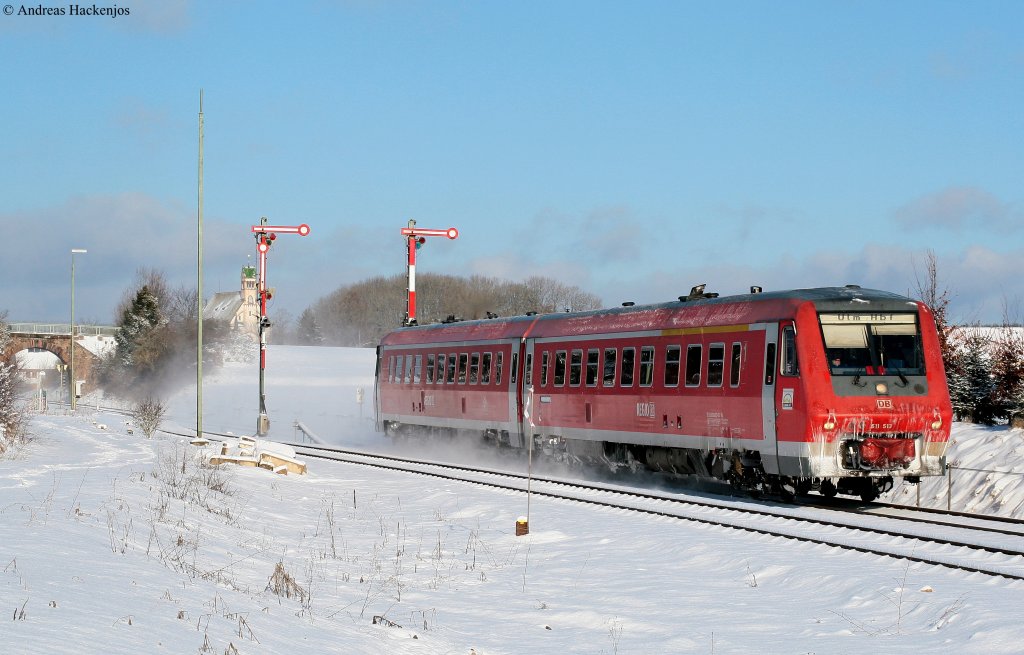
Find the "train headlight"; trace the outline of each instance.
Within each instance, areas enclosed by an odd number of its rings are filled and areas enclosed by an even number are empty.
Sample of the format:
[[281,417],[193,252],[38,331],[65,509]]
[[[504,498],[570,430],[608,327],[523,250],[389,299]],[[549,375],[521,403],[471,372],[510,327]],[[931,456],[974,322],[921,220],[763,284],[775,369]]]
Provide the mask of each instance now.
[[888,392],[888,388],[887,384],[883,382],[878,382],[875,386],[876,393],[880,395],[886,395]]
[[834,412],[830,412],[823,426],[826,431],[830,431],[835,429],[836,425],[836,417]]
[[942,421],[941,417],[937,416],[936,415],[936,419],[932,422],[931,427],[933,430],[937,430],[941,428],[942,426]]

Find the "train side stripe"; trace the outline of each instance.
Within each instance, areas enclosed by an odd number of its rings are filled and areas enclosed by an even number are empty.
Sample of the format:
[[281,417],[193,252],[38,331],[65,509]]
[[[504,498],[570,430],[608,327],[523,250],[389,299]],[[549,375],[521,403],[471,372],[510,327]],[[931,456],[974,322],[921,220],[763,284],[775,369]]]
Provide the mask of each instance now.
[[742,325],[710,326],[683,328],[677,328],[665,329],[660,332],[661,336],[677,336],[699,334],[714,334],[740,332],[751,331],[753,327],[749,324]]

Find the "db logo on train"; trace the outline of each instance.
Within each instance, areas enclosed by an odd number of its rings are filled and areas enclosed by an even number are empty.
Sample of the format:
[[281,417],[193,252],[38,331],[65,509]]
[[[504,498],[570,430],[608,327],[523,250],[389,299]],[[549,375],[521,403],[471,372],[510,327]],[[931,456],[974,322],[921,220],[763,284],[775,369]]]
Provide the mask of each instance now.
[[892,399],[888,398],[877,398],[876,401],[878,409],[892,409],[893,407]]

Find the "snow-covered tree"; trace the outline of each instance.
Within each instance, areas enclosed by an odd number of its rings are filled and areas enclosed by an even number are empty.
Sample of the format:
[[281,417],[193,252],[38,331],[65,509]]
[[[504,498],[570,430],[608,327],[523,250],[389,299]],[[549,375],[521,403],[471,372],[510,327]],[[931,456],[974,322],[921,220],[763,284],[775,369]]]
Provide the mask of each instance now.
[[994,377],[993,402],[1002,416],[1012,423],[1024,420],[1024,330],[1012,326],[1004,319],[1004,324],[993,341],[991,350],[992,372]]
[[115,336],[115,355],[119,366],[128,369],[135,367],[139,349],[144,349],[142,361],[151,362],[155,345],[152,341],[153,331],[163,324],[157,297],[152,293],[148,285],[144,285],[137,293],[131,304],[124,309],[118,325],[120,329]]
[[950,363],[946,371],[950,394],[954,412],[961,420],[984,424],[992,424],[1002,415],[994,401],[996,382],[993,372],[989,338],[976,327],[961,330],[951,348]]
[[6,312],[1,312],[0,317],[0,452],[4,451],[8,443],[21,435],[27,415],[23,407],[19,406],[16,395],[17,373],[17,367],[13,352],[8,359],[7,355],[11,340],[9,326],[6,320]]

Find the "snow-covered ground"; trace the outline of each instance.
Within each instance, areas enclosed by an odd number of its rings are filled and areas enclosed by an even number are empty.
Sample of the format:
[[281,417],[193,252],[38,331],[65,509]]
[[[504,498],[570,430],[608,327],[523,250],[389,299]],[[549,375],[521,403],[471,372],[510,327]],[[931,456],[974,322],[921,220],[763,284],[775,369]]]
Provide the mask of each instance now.
[[[1024,638],[1024,584],[741,532],[534,497],[531,502],[530,535],[515,537],[515,520],[527,510],[523,494],[311,460],[307,476],[280,476],[260,469],[196,466],[193,447],[174,437],[129,435],[122,417],[95,412],[84,402],[76,416],[52,412],[32,419],[33,440],[0,459],[0,611],[0,642],[3,653],[475,653],[915,653],[1020,653]],[[372,431],[372,350],[271,347],[267,373],[267,401],[274,438],[293,441],[298,420],[327,442],[377,448],[381,439]],[[1016,472],[1007,476],[958,470],[952,479],[953,507],[1021,515],[1023,431],[956,425],[950,459],[962,467]],[[256,366],[230,365],[204,381],[204,429],[250,435],[255,427],[258,402]],[[195,388],[167,400],[172,424],[195,427]],[[945,507],[948,481],[939,479],[923,487],[921,501]],[[917,492],[896,490],[899,498],[913,504]]]

